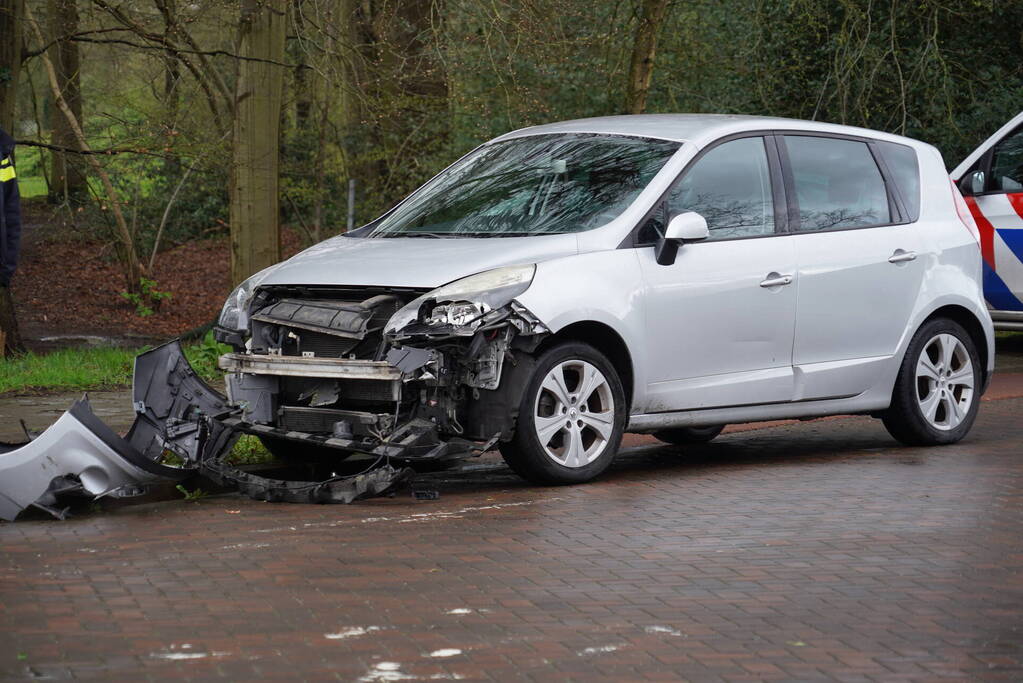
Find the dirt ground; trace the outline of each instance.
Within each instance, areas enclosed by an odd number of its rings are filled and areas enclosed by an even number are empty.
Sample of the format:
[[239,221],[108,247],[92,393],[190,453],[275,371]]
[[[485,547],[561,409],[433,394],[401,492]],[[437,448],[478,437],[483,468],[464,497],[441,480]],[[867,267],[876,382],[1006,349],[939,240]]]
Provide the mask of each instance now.
[[[152,315],[143,316],[136,313],[135,306],[120,295],[127,288],[110,241],[97,238],[96,231],[87,232],[64,225],[52,207],[33,201],[25,204],[22,255],[12,285],[20,329],[28,347],[35,351],[91,343],[115,344],[133,346],[170,339],[212,321],[230,290],[228,238],[222,234],[180,245],[170,245],[158,254],[150,277],[157,282],[156,290],[172,294]],[[282,250],[287,257],[302,249],[300,234],[285,229]]]

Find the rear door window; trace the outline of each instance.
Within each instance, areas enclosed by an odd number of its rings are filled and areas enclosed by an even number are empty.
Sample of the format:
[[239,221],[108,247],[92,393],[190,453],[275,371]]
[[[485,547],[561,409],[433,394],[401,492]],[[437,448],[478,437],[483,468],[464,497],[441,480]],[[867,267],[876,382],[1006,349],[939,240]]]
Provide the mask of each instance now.
[[787,149],[799,214],[798,231],[816,231],[868,227],[891,224],[892,217],[884,179],[866,143],[854,140],[821,137],[788,135],[783,138]]

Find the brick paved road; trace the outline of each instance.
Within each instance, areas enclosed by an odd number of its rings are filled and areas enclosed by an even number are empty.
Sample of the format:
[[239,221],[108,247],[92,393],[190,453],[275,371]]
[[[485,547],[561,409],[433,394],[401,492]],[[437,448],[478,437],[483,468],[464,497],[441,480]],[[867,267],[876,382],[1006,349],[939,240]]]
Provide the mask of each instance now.
[[877,422],[864,418],[821,421],[730,435],[682,454],[671,447],[633,446],[608,476],[591,486],[541,489],[523,484],[492,459],[476,461],[468,472],[426,475],[420,484],[441,490],[439,501],[416,502],[406,495],[341,507],[264,504],[232,495],[125,507],[60,523],[41,519],[0,525],[0,677],[241,679],[440,680],[767,680],[771,679],[912,680],[956,679],[1023,680],[1023,422],[1023,399],[986,402],[973,435],[961,445],[932,450],[897,448]]

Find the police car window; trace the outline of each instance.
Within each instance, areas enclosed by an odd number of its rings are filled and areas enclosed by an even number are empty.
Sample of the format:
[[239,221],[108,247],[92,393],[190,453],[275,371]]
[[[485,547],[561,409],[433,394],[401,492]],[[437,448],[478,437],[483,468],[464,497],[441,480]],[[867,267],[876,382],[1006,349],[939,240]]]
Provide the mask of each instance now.
[[697,212],[706,219],[711,240],[767,235],[775,232],[774,212],[769,169],[763,137],[751,137],[730,141],[713,148],[697,161],[670,192],[668,198],[669,214],[673,216],[688,211]]
[[893,176],[895,181],[899,188],[909,214],[908,218],[910,222],[918,220],[920,211],[920,181],[917,154],[913,148],[905,145],[887,142],[878,142],[877,144],[885,163]]
[[793,176],[800,217],[799,231],[810,231],[877,226],[892,223],[887,193],[882,175],[867,145],[863,142],[841,139],[804,136],[786,136],[785,140]]
[[1023,192],[1023,128],[1016,130],[1013,134],[1005,138],[994,147],[992,159],[991,172],[992,190],[1002,192]]

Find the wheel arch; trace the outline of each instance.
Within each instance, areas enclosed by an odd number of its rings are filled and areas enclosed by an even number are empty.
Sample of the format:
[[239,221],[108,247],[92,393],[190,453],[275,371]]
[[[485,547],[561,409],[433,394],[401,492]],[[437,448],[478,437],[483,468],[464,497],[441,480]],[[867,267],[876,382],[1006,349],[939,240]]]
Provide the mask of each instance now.
[[546,338],[537,349],[538,354],[555,345],[568,341],[582,342],[591,345],[607,357],[619,375],[626,397],[627,406],[630,410],[633,401],[635,376],[632,358],[625,341],[613,328],[601,322],[586,320],[569,324]]
[[982,375],[981,394],[985,391],[990,380],[991,372],[988,371],[990,355],[987,335],[981,322],[973,312],[964,306],[953,304],[949,304],[940,307],[929,314],[921,323],[917,329],[929,322],[936,319],[949,319],[959,324],[967,331],[975,345],[979,355]]

